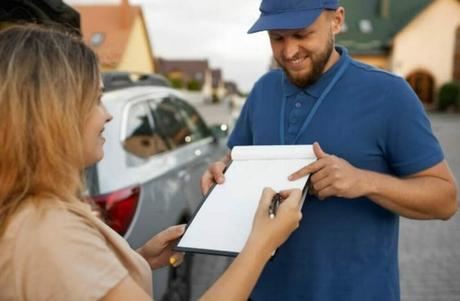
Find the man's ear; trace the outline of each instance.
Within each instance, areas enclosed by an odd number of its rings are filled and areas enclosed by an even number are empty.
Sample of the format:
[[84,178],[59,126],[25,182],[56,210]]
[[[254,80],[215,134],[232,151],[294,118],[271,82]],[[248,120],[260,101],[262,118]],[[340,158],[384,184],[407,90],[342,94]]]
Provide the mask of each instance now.
[[345,19],[345,9],[342,7],[338,7],[333,13],[331,17],[332,18],[331,23],[332,21],[332,33],[335,35],[341,32]]

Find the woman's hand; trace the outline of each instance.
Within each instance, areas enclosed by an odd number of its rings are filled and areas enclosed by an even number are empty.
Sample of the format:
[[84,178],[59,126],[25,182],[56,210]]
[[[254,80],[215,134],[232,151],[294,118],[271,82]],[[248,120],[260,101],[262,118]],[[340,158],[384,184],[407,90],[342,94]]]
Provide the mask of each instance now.
[[248,244],[254,244],[266,251],[270,254],[280,246],[299,225],[302,215],[300,208],[302,194],[299,189],[289,190],[280,192],[282,199],[282,201],[274,218],[270,218],[268,212],[271,201],[276,192],[269,188],[264,188],[261,199],[255,216],[251,233],[248,240]]
[[228,300],[247,300],[265,264],[269,259],[274,250],[285,241],[290,234],[296,229],[302,216],[300,210],[301,192],[299,189],[280,192],[282,199],[284,199],[280,205],[274,218],[270,218],[268,210],[275,192],[269,188],[265,188],[262,195],[254,220],[252,230],[244,248],[221,277],[217,281],[200,299],[201,301]]
[[180,265],[183,259],[184,254],[179,252],[172,251],[175,241],[184,233],[185,229],[185,225],[175,225],[177,226],[172,226],[161,232],[156,235],[145,244],[145,245],[138,249],[138,253],[142,255],[147,261],[150,265],[152,269],[156,269],[164,266],[170,263],[174,266]]

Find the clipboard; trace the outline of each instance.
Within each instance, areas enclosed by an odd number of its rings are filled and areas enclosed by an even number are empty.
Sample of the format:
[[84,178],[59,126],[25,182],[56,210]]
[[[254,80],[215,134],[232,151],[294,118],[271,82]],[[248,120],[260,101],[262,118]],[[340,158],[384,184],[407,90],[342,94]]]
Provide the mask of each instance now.
[[297,188],[303,190],[305,196],[308,176],[294,181],[289,181],[287,177],[302,167],[314,162],[316,158],[311,145],[277,145],[275,146],[238,146],[234,147],[231,154],[232,160],[227,166],[225,172],[226,179],[224,183],[219,185],[214,185],[203,199],[187,226],[183,235],[174,249],[176,251],[228,256],[237,256],[244,246],[252,228],[253,219],[264,187],[270,187],[276,191]]

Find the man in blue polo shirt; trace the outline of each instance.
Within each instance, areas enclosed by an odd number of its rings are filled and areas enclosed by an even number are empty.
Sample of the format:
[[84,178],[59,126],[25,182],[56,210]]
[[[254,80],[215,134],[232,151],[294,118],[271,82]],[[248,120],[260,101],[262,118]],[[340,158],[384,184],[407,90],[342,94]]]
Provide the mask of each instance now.
[[[250,298],[255,301],[286,300],[360,300],[400,300],[398,265],[398,248],[399,216],[415,219],[448,219],[455,213],[457,204],[455,181],[444,159],[440,145],[432,133],[429,121],[418,98],[403,79],[392,74],[352,60],[344,47],[335,47],[335,35],[340,32],[344,19],[344,8],[340,7],[337,0],[263,0],[260,7],[261,16],[248,32],[268,31],[274,57],[281,68],[267,73],[256,83],[249,96],[228,142],[228,146],[243,145],[312,144],[318,160],[309,166],[299,166],[299,171],[291,176],[291,180],[310,174],[310,193],[302,209],[303,217],[299,228],[278,251],[275,259],[266,266]],[[229,156],[211,166],[202,177],[202,189],[205,193],[214,182],[224,182],[223,170]]]

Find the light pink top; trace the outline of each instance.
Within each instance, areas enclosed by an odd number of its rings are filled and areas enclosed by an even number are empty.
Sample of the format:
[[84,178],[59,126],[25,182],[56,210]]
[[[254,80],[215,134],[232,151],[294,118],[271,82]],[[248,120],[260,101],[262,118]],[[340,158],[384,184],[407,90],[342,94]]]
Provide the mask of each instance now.
[[123,279],[129,275],[143,289],[152,297],[152,287],[151,270],[145,259],[132,249],[123,238],[96,217],[91,214],[89,206],[83,203],[67,208],[54,207],[41,211],[31,204],[26,206],[14,217],[0,240],[0,300],[4,301],[11,300],[58,300],[73,301],[98,300],[103,297]]

